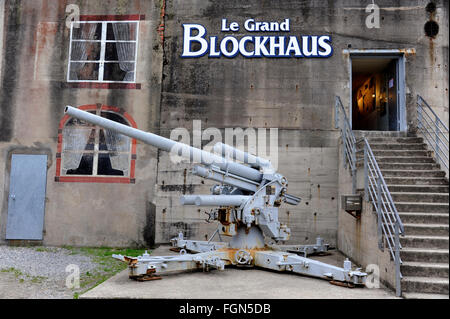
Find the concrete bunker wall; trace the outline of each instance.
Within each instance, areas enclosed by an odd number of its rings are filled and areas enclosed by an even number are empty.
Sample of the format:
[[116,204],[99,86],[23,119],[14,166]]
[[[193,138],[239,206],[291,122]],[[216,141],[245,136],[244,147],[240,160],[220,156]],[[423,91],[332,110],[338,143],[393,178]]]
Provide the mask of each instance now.
[[[448,80],[438,81],[447,75],[448,55],[445,51],[448,46],[448,29],[443,28],[436,38],[431,40],[423,34],[423,24],[430,18],[423,5],[413,5],[407,1],[399,1],[394,5],[387,1],[379,4],[382,9],[382,28],[369,30],[364,27],[367,14],[359,2],[322,1],[318,2],[302,2],[282,1],[277,3],[252,1],[245,5],[238,1],[195,1],[188,3],[181,1],[168,1],[166,9],[163,81],[161,107],[161,132],[167,132],[179,126],[192,127],[192,121],[200,119],[205,127],[277,127],[279,138],[279,171],[288,178],[290,191],[304,199],[298,207],[286,207],[281,210],[281,220],[289,223],[293,231],[292,242],[313,243],[316,236],[320,235],[333,244],[337,244],[338,178],[338,134],[334,129],[333,114],[334,96],[339,95],[347,107],[349,100],[349,49],[412,49],[413,54],[406,55],[406,101],[408,130],[415,130],[415,96],[419,93],[430,98],[444,117],[448,115]],[[235,33],[221,32],[221,20],[236,21],[241,26],[250,17],[258,21],[282,21],[288,16],[291,20],[291,35],[318,34],[332,34],[334,55],[327,59],[273,59],[268,58],[250,59],[237,56],[231,59],[202,57],[195,59],[182,59],[182,23],[197,23],[203,25],[211,36],[216,35],[220,38],[230,34],[240,37],[248,33],[242,29]],[[215,228],[202,223],[203,213],[196,208],[169,206],[177,202],[178,192],[158,192],[157,205],[157,238],[162,241],[168,241],[167,225],[183,225],[189,234],[201,239]],[[158,190],[169,189],[168,184],[182,185],[182,170],[177,174],[164,164],[158,167]],[[443,25],[448,12],[443,3],[437,2],[438,9],[433,18]],[[200,193],[208,192],[209,186],[199,185],[195,177],[193,191]],[[195,230],[182,223],[189,219]],[[436,79],[433,83],[427,79]]]
[[[428,0],[413,4],[409,1],[380,1],[382,21],[380,29],[365,29],[366,11],[359,1],[278,1],[274,2],[208,1],[108,1],[78,1],[82,15],[137,14],[146,16],[140,23],[137,82],[142,86],[137,90],[71,88],[65,85],[69,36],[65,23],[67,2],[61,1],[56,6],[48,0],[28,1],[9,0],[4,2],[2,32],[2,92],[0,98],[0,166],[5,170],[0,176],[1,211],[0,218],[0,241],[4,240],[9,185],[8,160],[11,153],[24,148],[41,150],[50,154],[48,175],[44,243],[50,245],[106,245],[111,246],[144,245],[166,242],[180,230],[190,239],[203,239],[215,229],[215,225],[204,223],[205,214],[196,208],[180,206],[178,197],[184,193],[208,193],[211,184],[189,174],[189,165],[172,165],[166,154],[141,143],[137,145],[136,184],[60,183],[54,181],[58,126],[65,105],[103,104],[121,107],[136,120],[138,128],[168,137],[173,129],[179,127],[191,129],[193,120],[201,120],[202,128],[215,127],[223,130],[229,127],[278,128],[279,171],[289,179],[289,192],[304,199],[298,207],[282,207],[280,218],[293,230],[292,243],[313,243],[319,235],[335,246],[338,240],[338,202],[339,188],[338,133],[334,128],[333,108],[335,95],[339,95],[346,107],[349,99],[349,62],[348,49],[414,49],[416,53],[406,58],[406,95],[408,128],[413,131],[415,118],[415,97],[419,92],[448,121],[448,9],[444,1],[436,1],[437,11],[431,16],[424,10]],[[211,35],[226,36],[220,30],[221,20],[236,21],[241,25],[249,17],[262,21],[280,21],[291,18],[291,35],[331,34],[334,51],[333,57],[325,59],[246,59],[242,57],[210,59],[206,56],[195,59],[180,59],[182,43],[182,23],[201,23]],[[424,23],[433,18],[442,27],[434,40],[424,35]],[[242,37],[244,31],[235,34]]]
[[100,183],[72,183],[55,181],[58,129],[65,105],[78,106],[97,103],[122,108],[135,120],[139,129],[159,134],[159,107],[162,60],[162,49],[159,34],[154,31],[160,23],[160,4],[146,1],[114,1],[113,5],[105,6],[103,1],[79,1],[80,14],[99,15],[142,15],[143,19],[139,23],[138,67],[136,78],[141,88],[135,89],[104,89],[72,87],[66,82],[70,31],[66,26],[66,6],[69,2],[62,1],[56,2],[43,0],[39,1],[5,1],[5,8],[2,79],[0,146],[0,165],[2,172],[0,179],[1,206],[0,223],[0,240],[4,242],[8,203],[10,158],[12,153],[39,153],[48,154],[47,184],[44,234],[43,245],[105,246],[131,246],[152,244],[154,236],[148,235],[148,228],[154,228],[154,212],[151,205],[154,185],[156,180],[157,150],[144,144],[137,145],[136,184]]

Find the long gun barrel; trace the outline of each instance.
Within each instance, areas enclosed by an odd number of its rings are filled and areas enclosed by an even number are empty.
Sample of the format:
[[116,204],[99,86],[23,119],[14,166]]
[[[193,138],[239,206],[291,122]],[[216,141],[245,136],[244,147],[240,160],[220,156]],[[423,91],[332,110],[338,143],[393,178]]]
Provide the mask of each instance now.
[[[276,240],[287,240],[291,234],[289,228],[278,221],[278,208],[282,202],[292,205],[299,205],[300,198],[287,194],[287,178],[275,172],[269,160],[252,155],[230,146],[220,143],[216,144],[214,148],[215,153],[208,152],[155,134],[142,131],[137,129],[67,105],[64,114],[138,140],[173,154],[203,165],[193,167],[192,174],[219,182],[223,186],[215,185],[211,190],[212,195],[189,195],[181,196],[181,205],[212,206],[219,206],[209,212],[210,219],[217,220],[224,224],[223,234],[231,234],[236,232],[238,227],[245,227],[249,229],[253,225],[257,226],[268,236]],[[233,160],[237,160],[243,163],[237,163]],[[231,220],[233,226],[229,225]],[[228,226],[233,227],[228,230]]]
[[210,206],[239,206],[244,203],[251,198],[251,196],[233,195],[186,195],[181,197],[181,204],[184,205]]
[[205,165],[213,165],[218,167],[222,170],[229,173],[246,178],[252,181],[259,182],[262,180],[262,173],[255,169],[244,165],[227,160],[220,156],[164,137],[151,133],[145,132],[131,127],[96,115],[70,106],[66,106],[65,113],[71,116],[116,132],[141,141],[147,144],[152,145],[162,150],[169,152],[174,152],[178,155],[184,157],[193,161],[198,160]]
[[273,173],[273,169],[270,161],[266,159],[256,156],[235,148],[229,145],[220,142],[215,144],[213,148],[214,152],[218,153],[223,156],[228,158],[230,157],[235,160],[239,160],[240,161],[248,164],[252,167],[257,168],[257,169],[262,168],[265,170],[271,170]]

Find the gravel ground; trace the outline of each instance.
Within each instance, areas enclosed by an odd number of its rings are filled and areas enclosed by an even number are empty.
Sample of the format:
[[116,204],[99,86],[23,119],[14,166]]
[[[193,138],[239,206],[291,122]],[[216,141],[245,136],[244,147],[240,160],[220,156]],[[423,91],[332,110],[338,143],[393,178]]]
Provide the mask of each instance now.
[[68,249],[52,247],[20,247],[0,246],[0,298],[56,298],[60,299],[65,298],[73,298],[80,292],[90,288],[89,285],[93,286],[96,284],[95,280],[91,282],[87,285],[78,289],[70,289],[66,287],[66,279],[69,274],[73,273],[73,270],[66,272],[67,265],[77,265],[80,270],[80,277],[87,276],[94,276],[91,274],[98,274],[100,269],[102,271],[109,262],[99,262],[95,257],[91,256],[85,255],[73,249]]

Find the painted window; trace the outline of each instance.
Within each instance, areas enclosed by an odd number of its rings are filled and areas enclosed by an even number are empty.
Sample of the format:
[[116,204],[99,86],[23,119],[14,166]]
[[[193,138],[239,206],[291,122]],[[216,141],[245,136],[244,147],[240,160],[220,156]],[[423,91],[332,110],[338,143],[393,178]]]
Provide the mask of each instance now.
[[[134,183],[134,171],[136,155],[136,141],[123,135],[85,122],[81,120],[65,116],[60,124],[58,141],[57,170],[56,181],[79,182],[111,182]],[[113,107],[97,105],[87,105],[79,108],[84,110],[120,123],[126,125],[136,127],[135,123],[131,117],[121,109]]]
[[67,79],[68,82],[90,82],[113,83],[135,83],[136,79],[136,64],[138,41],[138,35],[139,21],[126,21],[121,20],[117,21],[94,21],[75,21],[71,22],[70,35],[69,57]]

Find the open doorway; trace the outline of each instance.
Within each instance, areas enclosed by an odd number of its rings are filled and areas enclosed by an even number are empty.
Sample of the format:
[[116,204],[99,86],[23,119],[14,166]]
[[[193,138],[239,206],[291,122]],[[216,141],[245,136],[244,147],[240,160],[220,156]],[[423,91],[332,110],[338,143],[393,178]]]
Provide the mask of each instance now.
[[352,126],[353,130],[400,131],[404,130],[403,119],[405,112],[404,97],[402,97],[404,90],[403,56],[395,56],[367,55],[360,54],[351,56],[351,75]]

